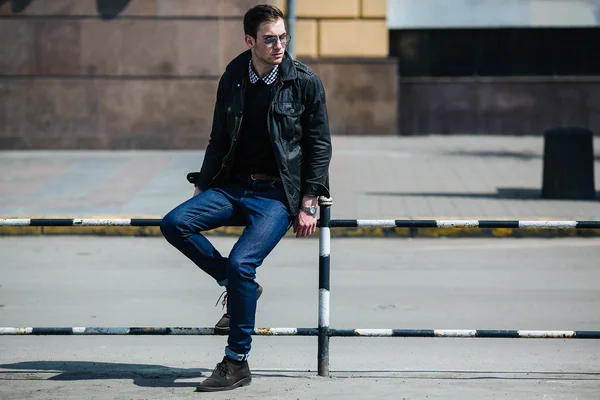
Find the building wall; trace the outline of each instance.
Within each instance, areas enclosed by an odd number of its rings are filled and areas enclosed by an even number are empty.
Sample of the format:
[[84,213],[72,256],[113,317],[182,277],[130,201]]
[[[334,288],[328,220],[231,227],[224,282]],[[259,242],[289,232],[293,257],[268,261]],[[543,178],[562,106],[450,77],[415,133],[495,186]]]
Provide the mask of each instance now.
[[600,30],[593,28],[494,28],[476,29],[444,29],[394,30],[390,32],[390,54],[398,58],[399,90],[399,133],[403,135],[420,134],[484,134],[541,135],[548,128],[564,126],[579,126],[600,133],[600,61],[596,49],[600,40]]
[[600,134],[600,76],[574,77],[494,77],[442,78],[436,77],[400,78],[399,109],[399,134],[406,135],[435,134],[468,134],[485,135],[496,134],[519,135],[541,135],[550,128],[575,126],[590,129],[596,134]]
[[388,11],[387,20],[389,29],[471,28],[478,27],[482,28],[549,27],[600,27],[600,0],[450,0],[388,0]]
[[297,0],[297,15],[298,21],[297,32],[298,40],[296,52],[298,56],[311,57],[388,57],[388,30],[386,24],[386,0]]
[[[3,39],[0,48],[0,149],[79,148],[104,149],[187,149],[204,147],[208,140],[218,79],[229,61],[244,50],[242,18],[247,9],[259,3],[273,3],[285,9],[284,0],[12,0],[0,2],[0,35]],[[395,134],[397,129],[397,96],[396,63],[388,58],[388,33],[385,27],[385,0],[345,0],[329,1],[297,0],[296,56],[314,68],[321,76],[326,89],[332,134]]]

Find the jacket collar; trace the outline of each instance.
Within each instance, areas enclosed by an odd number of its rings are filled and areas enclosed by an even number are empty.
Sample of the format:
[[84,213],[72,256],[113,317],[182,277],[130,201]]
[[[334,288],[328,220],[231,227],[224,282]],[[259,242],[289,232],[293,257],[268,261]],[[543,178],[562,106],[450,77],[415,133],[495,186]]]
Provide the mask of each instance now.
[[[226,70],[231,72],[236,79],[243,79],[244,76],[248,76],[248,64],[251,58],[251,50],[246,50],[230,62],[226,68]],[[297,72],[292,58],[286,50],[282,62],[279,67],[279,76],[283,81],[297,79]]]

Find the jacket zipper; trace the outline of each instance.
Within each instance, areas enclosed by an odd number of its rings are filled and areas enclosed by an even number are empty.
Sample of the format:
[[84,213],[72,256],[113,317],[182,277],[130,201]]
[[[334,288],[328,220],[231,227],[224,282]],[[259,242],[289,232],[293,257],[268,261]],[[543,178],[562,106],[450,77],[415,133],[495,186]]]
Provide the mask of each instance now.
[[[272,115],[276,96],[283,84],[281,81],[279,81],[276,88],[272,98],[268,113],[267,114],[267,128],[270,139],[271,144],[273,149],[278,166],[280,177],[282,174],[281,162],[279,159],[278,153],[275,147],[273,138],[271,132],[271,126],[270,122],[272,119]],[[286,185],[282,184],[286,198],[291,209],[291,202]],[[290,209],[290,210],[294,216],[294,211]],[[281,134],[281,127],[280,129],[280,136]],[[283,178],[281,182],[283,183]]]
[[237,139],[242,122],[243,118],[244,103],[245,91],[246,80],[244,79],[241,84],[242,86],[240,91],[241,101],[241,111],[239,119],[234,129],[232,137],[232,143],[229,150],[225,156],[220,169],[218,173],[215,175],[211,181],[205,188],[210,187],[220,176],[226,168],[226,165],[229,158],[234,152],[237,146]]

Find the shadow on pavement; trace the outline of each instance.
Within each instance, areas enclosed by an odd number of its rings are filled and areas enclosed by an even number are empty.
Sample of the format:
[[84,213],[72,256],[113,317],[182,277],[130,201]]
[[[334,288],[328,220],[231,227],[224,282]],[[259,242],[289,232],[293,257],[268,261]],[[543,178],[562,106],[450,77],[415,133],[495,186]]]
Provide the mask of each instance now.
[[[488,157],[505,158],[512,158],[521,160],[526,161],[537,159],[543,159],[543,155],[529,152],[517,151],[451,151],[442,153],[446,155],[457,156]],[[600,161],[600,155],[595,154],[594,158],[596,161]]]
[[[205,378],[212,370],[201,368],[176,368],[159,365],[114,363],[75,361],[29,361],[0,365],[0,380],[38,380],[61,381],[110,380],[131,379],[135,385],[142,387],[167,387],[172,388],[195,387],[199,382],[193,378]],[[331,370],[332,378],[381,379],[449,380],[543,380],[578,381],[600,381],[600,372],[540,371],[442,370],[418,370],[375,369],[371,370]],[[252,374],[256,377],[305,379],[307,374],[317,376],[316,371],[287,369],[253,369]],[[48,378],[36,377],[37,374],[56,374]],[[194,379],[194,382],[174,382],[179,379]],[[1,375],[14,375],[5,378]]]
[[555,201],[600,201],[600,191],[596,191],[596,198],[593,200],[578,200],[556,199],[541,199],[541,189],[527,188],[496,188],[496,193],[464,193],[442,192],[365,192],[365,194],[375,196],[402,196],[413,197],[417,196],[428,197],[450,197],[471,198],[494,199],[534,200]]
[[[11,4],[11,11],[14,13],[20,13],[26,9],[32,2],[34,0],[10,0]],[[0,4],[1,5],[7,2],[8,1],[2,1]]]
[[45,372],[58,374],[46,379],[53,381],[64,381],[131,379],[135,385],[146,387],[194,387],[200,382],[174,382],[179,379],[187,379],[204,377],[203,373],[211,373],[213,369],[197,368],[176,368],[159,365],[112,363],[77,361],[30,361],[10,364],[4,364],[0,367],[9,371],[0,371],[0,374],[23,374],[24,378],[14,378],[14,380],[39,380],[30,375]]
[[113,19],[118,17],[128,6],[131,0],[96,0],[96,6],[98,13],[102,19]]
[[[562,381],[600,381],[600,373],[594,372],[546,371],[508,371],[472,370],[468,371],[460,370],[374,370],[357,372],[347,371],[343,371],[353,378],[378,379],[397,379],[399,378],[408,380],[412,379],[417,380],[530,380],[539,381],[543,380]],[[332,370],[332,375],[336,372]]]

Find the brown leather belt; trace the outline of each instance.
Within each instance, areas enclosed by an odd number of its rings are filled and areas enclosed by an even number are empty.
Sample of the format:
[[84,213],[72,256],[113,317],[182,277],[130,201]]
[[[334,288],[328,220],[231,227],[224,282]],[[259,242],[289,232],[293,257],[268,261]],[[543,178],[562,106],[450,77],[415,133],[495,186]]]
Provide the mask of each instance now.
[[252,174],[240,175],[239,176],[239,177],[244,178],[249,178],[253,180],[274,181],[281,181],[281,178],[278,176],[274,176],[263,174],[257,173]]

